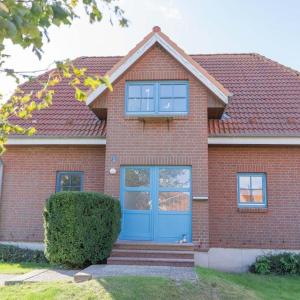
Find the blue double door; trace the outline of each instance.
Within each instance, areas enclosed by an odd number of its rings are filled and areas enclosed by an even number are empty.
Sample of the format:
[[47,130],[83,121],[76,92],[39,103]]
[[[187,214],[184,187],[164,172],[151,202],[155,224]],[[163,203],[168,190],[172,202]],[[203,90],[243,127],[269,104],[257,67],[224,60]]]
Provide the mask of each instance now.
[[121,184],[120,195],[122,207],[122,227],[120,239],[125,240],[150,241],[171,243],[183,240],[191,242],[191,168],[186,166],[125,166],[121,168]]

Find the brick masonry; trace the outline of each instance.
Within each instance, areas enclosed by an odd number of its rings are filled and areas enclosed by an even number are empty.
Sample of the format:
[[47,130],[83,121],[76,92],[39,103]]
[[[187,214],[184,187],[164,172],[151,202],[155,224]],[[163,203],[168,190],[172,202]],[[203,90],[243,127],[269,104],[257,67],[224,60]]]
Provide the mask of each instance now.
[[[299,220],[300,210],[300,186],[299,182],[300,174],[300,156],[299,147],[246,147],[233,147],[209,146],[209,209],[210,247],[235,248],[295,249],[300,249],[300,224]],[[268,209],[237,209],[237,181],[236,176],[237,172],[265,172],[267,176],[267,191]]]
[[56,186],[56,175],[57,171],[84,171],[84,189],[87,191],[104,191],[104,173],[105,147],[101,146],[49,146],[45,147],[39,146],[9,146],[3,158],[4,166],[3,191],[0,206],[0,240],[19,241],[43,241],[43,223],[42,214],[45,201],[55,190]]
[[[105,192],[119,197],[119,171],[121,165],[187,165],[192,166],[192,182],[193,196],[207,196],[208,192],[207,171],[208,160],[207,133],[207,101],[209,93],[207,89],[162,48],[156,44],[115,83],[113,93],[106,93],[94,102],[93,108],[100,108],[106,106],[108,110],[105,176]],[[144,121],[134,118],[128,118],[124,116],[125,80],[188,80],[190,85],[190,113],[187,117],[174,119],[168,122],[166,120]],[[193,241],[203,248],[208,248],[208,207],[206,203],[193,203],[192,213],[193,223]],[[110,175],[108,170],[113,167],[117,169],[118,175]],[[112,155],[117,155],[117,160],[114,164],[111,159]]]

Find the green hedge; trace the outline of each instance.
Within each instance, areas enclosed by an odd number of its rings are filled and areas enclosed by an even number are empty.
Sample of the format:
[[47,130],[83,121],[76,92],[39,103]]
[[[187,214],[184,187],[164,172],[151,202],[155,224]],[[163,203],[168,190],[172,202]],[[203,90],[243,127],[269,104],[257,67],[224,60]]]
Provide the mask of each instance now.
[[14,246],[8,245],[0,245],[0,260],[1,262],[22,263],[26,262],[35,263],[48,263],[47,259],[45,257],[43,252],[38,250],[34,250],[19,248]]
[[52,195],[47,201],[44,213],[45,241],[45,255],[51,263],[61,264],[70,267],[80,267],[101,262],[109,256],[120,231],[121,212],[119,200],[104,194],[92,192],[60,192]]
[[270,254],[258,257],[255,263],[250,267],[250,271],[254,273],[263,274],[274,274],[283,275],[292,274],[296,274],[300,275],[300,254],[285,252],[286,253],[274,254]]

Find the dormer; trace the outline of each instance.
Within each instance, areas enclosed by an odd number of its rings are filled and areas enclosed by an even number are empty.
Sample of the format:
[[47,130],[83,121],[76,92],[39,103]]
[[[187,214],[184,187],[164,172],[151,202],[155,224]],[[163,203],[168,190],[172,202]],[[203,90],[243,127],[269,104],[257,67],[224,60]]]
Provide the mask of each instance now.
[[[113,84],[132,66],[147,52],[156,44],[160,46],[178,62],[208,89],[211,95],[208,100],[208,118],[220,118],[231,94],[225,87],[212,76],[199,64],[190,56],[188,55],[163,33],[158,26],[155,26],[152,31],[110,70],[107,74]],[[184,116],[189,114],[189,86],[188,82],[182,81],[154,80],[156,81],[142,82],[134,81],[130,82],[126,82],[125,112],[125,116],[158,117],[163,117]],[[90,94],[87,100],[87,104],[94,110],[93,102],[97,99],[108,89],[103,85]],[[105,102],[100,109],[98,103],[95,112],[98,115],[105,115]]]

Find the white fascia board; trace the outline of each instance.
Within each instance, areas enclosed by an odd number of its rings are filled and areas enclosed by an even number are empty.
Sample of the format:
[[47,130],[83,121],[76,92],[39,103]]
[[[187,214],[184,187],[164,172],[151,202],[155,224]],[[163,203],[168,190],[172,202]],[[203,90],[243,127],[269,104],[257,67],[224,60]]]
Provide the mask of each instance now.
[[[154,45],[157,40],[156,35],[152,36],[147,42],[132,55],[128,58],[126,62],[119,67],[109,78],[110,79],[110,83],[112,83],[117,79],[132,65],[148,50]],[[89,105],[100,95],[105,91],[107,87],[103,84],[99,87],[89,95],[87,99],[86,104]]]
[[209,137],[208,140],[208,144],[211,145],[300,145],[300,137],[265,137],[261,136],[255,137],[251,136],[253,137]]
[[35,137],[31,138],[21,137],[17,137],[13,138],[9,138],[7,144],[8,145],[106,145],[106,139],[104,138],[57,138],[53,138]]
[[228,97],[215,85],[203,74],[194,66],[186,59],[180,54],[169,44],[161,37],[157,34],[157,42],[159,42],[167,52],[168,52],[179,62],[186,68],[198,79],[210,90],[219,98],[226,104],[228,103]]
[[[118,68],[110,77],[110,82],[112,83],[118,78],[132,65],[149,49],[157,42],[168,52],[179,62],[186,68],[198,79],[210,90],[219,98],[226,104],[228,103],[228,97],[202,73],[179,53],[157,33],[155,33],[146,43],[127,59],[127,61]],[[99,87],[89,95],[85,104],[89,105],[100,95],[106,90],[106,85],[102,85]]]

